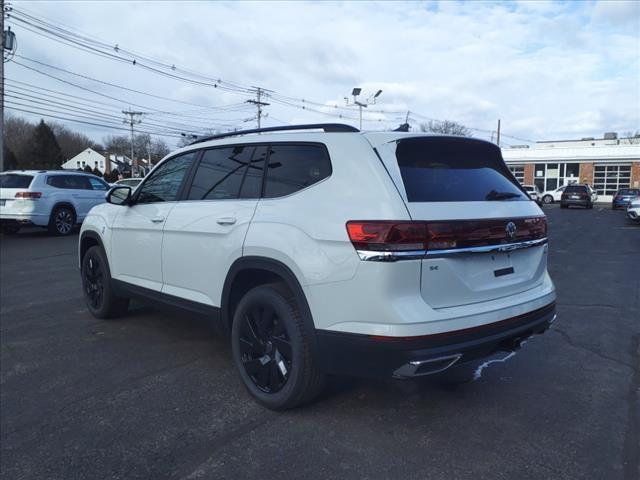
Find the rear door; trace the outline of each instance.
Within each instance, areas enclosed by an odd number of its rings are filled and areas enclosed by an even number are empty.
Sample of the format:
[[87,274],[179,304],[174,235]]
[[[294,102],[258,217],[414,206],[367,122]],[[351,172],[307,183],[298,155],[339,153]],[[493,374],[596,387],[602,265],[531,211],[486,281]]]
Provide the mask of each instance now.
[[87,177],[91,186],[92,190],[91,204],[91,208],[106,201],[106,194],[110,187],[106,182],[99,178],[95,177]]
[[165,224],[162,251],[163,281],[163,292],[172,295],[212,306],[220,306],[221,293],[226,274],[233,262],[242,255],[242,245],[261,193],[263,173],[267,147],[263,145],[248,144],[211,148],[203,151],[185,193],[185,198],[172,209]]
[[405,200],[411,219],[427,221],[429,237],[427,254],[422,262],[422,294],[426,302],[435,308],[444,308],[492,300],[528,290],[541,283],[546,270],[546,218],[535,202],[531,201],[505,165],[498,147],[490,143],[467,138],[422,136],[405,138],[391,142],[381,149],[384,161]]

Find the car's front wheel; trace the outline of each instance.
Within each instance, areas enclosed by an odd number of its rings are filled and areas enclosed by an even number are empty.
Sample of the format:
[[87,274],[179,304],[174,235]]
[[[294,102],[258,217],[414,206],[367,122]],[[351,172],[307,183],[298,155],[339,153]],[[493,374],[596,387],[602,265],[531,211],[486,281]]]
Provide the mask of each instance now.
[[117,296],[113,288],[108,262],[104,250],[99,246],[93,246],[87,250],[82,260],[81,270],[82,284],[85,301],[89,310],[93,316],[103,319],[114,318],[123,315],[127,311],[130,299]]
[[299,406],[314,399],[323,389],[325,376],[319,369],[312,350],[312,341],[305,327],[303,315],[295,298],[285,287],[279,284],[270,284],[256,287],[246,293],[237,306],[233,319],[232,330],[232,348],[234,361],[247,389],[259,402],[268,408],[276,410],[283,410]]
[[553,203],[553,197],[550,195],[545,195],[542,200],[544,204],[549,204]]
[[76,215],[72,208],[65,206],[59,206],[54,209],[51,215],[48,228],[50,233],[61,236],[65,236],[71,233],[76,222]]

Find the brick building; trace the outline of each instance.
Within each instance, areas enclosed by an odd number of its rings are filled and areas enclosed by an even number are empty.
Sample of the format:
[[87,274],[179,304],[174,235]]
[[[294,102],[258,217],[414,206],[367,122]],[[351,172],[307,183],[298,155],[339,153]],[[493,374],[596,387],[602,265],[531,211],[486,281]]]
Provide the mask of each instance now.
[[600,201],[610,201],[618,188],[629,187],[640,188],[640,137],[620,138],[614,133],[606,133],[603,139],[588,138],[577,140],[545,141],[538,142],[533,146],[502,148],[503,157],[510,169],[522,184],[531,185],[535,184],[543,191],[553,190],[563,185],[577,182],[591,184],[598,194]]

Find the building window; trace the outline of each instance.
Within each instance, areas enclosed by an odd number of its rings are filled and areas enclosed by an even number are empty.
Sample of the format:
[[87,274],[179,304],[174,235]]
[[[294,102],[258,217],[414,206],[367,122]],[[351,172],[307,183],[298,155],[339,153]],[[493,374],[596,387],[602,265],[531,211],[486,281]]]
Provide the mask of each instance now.
[[547,164],[535,164],[534,177],[534,183],[542,192],[547,191],[554,190],[564,185],[575,183],[579,182],[579,163],[549,163]]
[[76,161],[77,167],[78,168],[80,168],[80,161]]
[[596,164],[594,167],[594,188],[599,195],[615,195],[616,191],[621,188],[627,188],[630,186],[631,170],[631,165],[600,165]]
[[524,165],[509,165],[508,167],[511,172],[520,184],[524,184]]

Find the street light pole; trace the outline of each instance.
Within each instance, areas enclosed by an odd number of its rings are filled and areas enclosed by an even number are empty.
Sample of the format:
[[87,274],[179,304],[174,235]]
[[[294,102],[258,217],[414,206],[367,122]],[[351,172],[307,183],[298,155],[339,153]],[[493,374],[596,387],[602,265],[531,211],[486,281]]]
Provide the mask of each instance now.
[[[379,97],[383,90],[378,90],[373,97],[369,97],[363,102],[358,100],[357,98],[361,93],[362,89],[357,87],[352,90],[353,104],[359,106],[359,129],[362,130],[362,116],[363,108],[366,108],[370,105],[376,103],[376,99]],[[348,106],[349,104],[348,97],[345,97]]]

